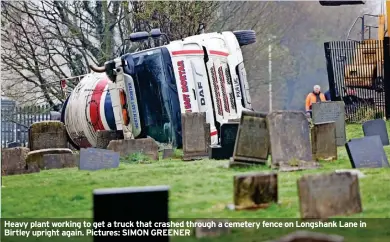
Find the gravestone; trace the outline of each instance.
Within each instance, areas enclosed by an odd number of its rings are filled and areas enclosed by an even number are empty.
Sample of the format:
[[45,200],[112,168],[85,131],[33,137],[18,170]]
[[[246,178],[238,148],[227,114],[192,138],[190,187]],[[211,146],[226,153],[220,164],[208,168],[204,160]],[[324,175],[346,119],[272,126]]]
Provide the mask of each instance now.
[[158,147],[158,146],[154,139],[150,138],[142,138],[142,139],[120,140],[111,140],[108,146],[107,147],[108,150],[111,150],[120,154],[120,156],[127,156],[138,153],[141,153],[147,156],[152,160],[159,160]]
[[238,130],[239,126],[239,125],[238,121],[237,123],[228,123],[222,124],[221,129],[221,146],[225,149],[226,149],[231,152],[230,158],[233,153],[234,148]]
[[336,122],[336,132],[337,146],[344,146],[346,142],[345,109],[344,102],[340,101],[328,101],[330,102],[313,103],[312,108],[312,120],[314,124],[318,123],[331,122]]
[[97,139],[96,148],[105,149],[106,149],[110,142],[110,141],[115,140],[123,140],[124,136],[123,135],[123,131],[121,130],[115,131],[117,130],[103,130],[105,131],[100,130],[96,132],[97,136]]
[[233,156],[233,153],[237,134],[239,125],[239,121],[234,123],[226,123],[221,126],[220,137],[221,140],[220,145],[212,146],[209,147],[209,158],[219,160],[224,159],[228,159]]
[[344,242],[344,237],[337,235],[332,235],[306,231],[296,231],[281,238],[276,240],[270,241],[271,242]]
[[186,161],[197,159],[201,159],[208,156],[208,148],[211,142],[210,131],[210,125],[206,123],[206,117],[205,113],[186,113],[181,115],[182,127],[183,151],[183,160]]
[[1,174],[4,176],[9,175],[13,175],[22,174],[26,173],[26,158],[30,150],[28,148],[22,147],[19,147],[15,148],[10,148],[2,149],[1,152],[1,167],[2,169]]
[[10,148],[21,147],[21,144],[18,142],[10,142],[12,143],[8,143],[7,147]]
[[312,152],[315,160],[337,160],[337,154],[336,131],[336,127],[335,122],[328,122],[324,123],[319,123],[315,124],[311,130],[311,136]]
[[51,111],[49,112],[50,116],[50,120],[61,121],[61,113],[56,111]]
[[362,206],[359,188],[359,181],[357,176],[347,172],[345,173],[336,173],[312,175],[305,175],[297,181],[300,206],[301,217],[305,219],[311,218],[316,219],[328,218],[334,216],[340,216],[353,214],[362,212]]
[[268,159],[270,142],[269,141],[269,131],[266,122],[266,113],[260,113],[243,111],[242,114],[239,127],[237,132],[235,145],[233,155],[233,162],[244,162],[260,164],[266,164]]
[[54,169],[69,168],[77,166],[76,158],[74,154],[69,153],[66,153],[62,154],[47,154],[43,155],[43,169]]
[[174,150],[170,148],[165,148],[167,149],[163,149],[162,159],[166,159],[171,158],[174,156]]
[[[132,235],[132,241],[146,241],[169,242],[169,236],[153,236],[151,239],[151,230],[156,229],[167,232],[168,228],[156,227],[154,222],[167,223],[169,219],[168,213],[169,191],[169,187],[165,186],[156,186],[154,187],[137,187],[121,188],[99,189],[93,191],[93,210],[94,222],[100,222],[105,221],[105,223],[110,222],[133,222],[135,227],[131,228],[125,227],[106,227],[98,228],[102,231],[117,231],[123,236],[122,230],[135,229],[149,230],[149,235],[138,236]],[[94,237],[94,242],[121,241],[128,241],[123,237],[111,237],[109,238],[102,236]],[[136,227],[136,222],[139,221],[145,223],[151,221],[152,227]],[[146,204],[152,204],[149,206]]]
[[353,168],[372,168],[389,167],[389,163],[385,152],[379,135],[374,136],[368,136],[361,138],[353,139],[349,141],[349,142],[345,144],[346,148],[351,164]]
[[31,151],[28,154],[26,161],[27,164],[37,164],[40,169],[44,169],[43,156],[47,154],[72,154],[72,150],[65,148],[57,148],[53,149],[43,149]]
[[277,173],[251,173],[247,174],[238,175],[234,177],[234,206],[236,210],[245,209],[250,209],[263,208],[268,207],[270,203],[278,203],[278,184]]
[[81,170],[88,170],[93,171],[97,170],[113,168],[117,168],[119,165],[120,160],[119,153],[109,150],[93,148],[89,148],[85,149],[81,149],[80,151],[80,155],[79,168]]
[[219,227],[218,224],[221,223],[224,225],[229,220],[217,219],[207,219],[203,220],[197,220],[194,222],[202,224],[210,223],[214,222],[217,226],[209,228],[207,227],[195,227],[195,234],[196,238],[213,237],[217,237],[223,235],[230,234],[231,232],[231,228],[226,226]]
[[389,145],[389,141],[388,134],[387,130],[386,123],[383,119],[377,119],[375,120],[370,120],[363,123],[363,131],[365,136],[372,136],[379,135],[381,139],[383,146]]
[[317,168],[319,163],[313,161],[311,145],[310,141],[309,124],[306,115],[300,111],[276,111],[267,115],[267,123],[270,138],[272,158],[272,167],[278,168],[282,171],[288,171]]
[[32,124],[29,129],[29,142],[30,150],[32,151],[44,149],[64,148],[68,148],[68,139],[66,130],[65,126],[62,122],[58,121],[43,121],[41,122],[37,122]]

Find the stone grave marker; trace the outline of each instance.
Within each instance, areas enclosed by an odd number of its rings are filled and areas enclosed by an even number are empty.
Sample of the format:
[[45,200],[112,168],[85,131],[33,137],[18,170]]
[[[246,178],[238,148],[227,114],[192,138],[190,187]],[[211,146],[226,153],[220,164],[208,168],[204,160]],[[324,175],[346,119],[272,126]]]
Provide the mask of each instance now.
[[43,169],[56,169],[69,168],[77,166],[76,158],[74,154],[70,153],[65,153],[61,154],[47,154],[43,155]]
[[313,161],[312,150],[310,141],[309,124],[306,115],[300,111],[276,111],[267,115],[267,123],[270,138],[272,158],[272,167],[278,168],[282,171],[290,171],[297,170],[318,168],[318,162]]
[[194,222],[204,224],[214,222],[217,226],[211,228],[205,227],[195,227],[195,234],[196,238],[213,237],[217,237],[223,235],[232,233],[231,232],[231,228],[226,226],[220,227],[217,225],[220,223],[224,224],[229,221],[228,220],[220,219],[207,219],[203,220],[197,220]]
[[305,175],[297,181],[300,206],[301,217],[305,219],[319,219],[328,218],[333,216],[348,215],[362,212],[362,206],[360,193],[358,176],[347,172],[345,173],[336,173],[312,175]]
[[[125,227],[104,227],[100,229],[103,231],[119,231],[124,236],[122,232],[123,229],[136,229],[149,230],[149,236],[144,235],[143,237],[131,236],[133,241],[146,241],[169,242],[169,237],[155,236],[151,237],[150,230],[155,229],[167,230],[169,228],[154,227],[154,222],[167,223],[169,220],[168,212],[169,192],[169,186],[156,186],[154,187],[137,187],[119,188],[99,189],[93,190],[93,212],[94,222],[128,222],[132,222],[136,225],[137,220],[144,223],[151,221],[152,227],[135,227],[131,228]],[[100,236],[98,237],[94,237],[94,242],[108,242],[107,237]],[[110,237],[109,241],[118,241],[114,239],[116,238],[120,241],[127,237]],[[149,206],[146,204],[152,204],[153,204]]]
[[243,111],[242,114],[239,127],[237,132],[235,145],[233,155],[233,162],[240,162],[261,164],[265,165],[267,162],[269,154],[269,148],[270,144],[269,131],[266,122],[266,113],[260,113]]
[[112,140],[121,140],[124,138],[122,129],[118,131],[114,130],[106,130],[102,131],[100,130],[98,131],[97,132],[97,139],[96,148],[105,149],[107,149],[107,147]]
[[389,163],[385,152],[379,135],[374,136],[368,136],[361,138],[353,139],[348,142],[345,145],[351,164],[353,168],[372,168],[389,167]]
[[183,153],[183,160],[187,161],[197,159],[201,159],[208,156],[208,148],[211,142],[210,131],[210,125],[206,123],[206,117],[205,113],[186,113],[181,115],[182,127]]
[[170,148],[167,148],[163,149],[162,159],[168,159],[173,157],[174,155],[174,150]]
[[236,210],[247,209],[266,208],[272,203],[278,203],[278,184],[277,173],[250,173],[248,174],[244,174],[238,175],[234,177],[234,206]]
[[314,124],[318,123],[331,122],[336,122],[336,132],[337,146],[344,146],[346,142],[345,111],[344,102],[340,101],[328,101],[330,102],[313,103],[312,108],[312,120]]
[[2,169],[1,174],[4,176],[9,175],[13,175],[22,174],[26,173],[26,158],[30,150],[28,148],[22,147],[19,147],[15,148],[10,148],[2,149],[1,152],[1,165]]
[[22,145],[18,142],[10,142],[12,143],[8,143],[7,147],[10,148],[22,147],[20,146]]
[[135,153],[142,153],[147,156],[152,160],[159,160],[158,146],[154,139],[150,138],[142,138],[142,139],[120,140],[111,140],[108,146],[107,147],[108,150],[111,150],[117,152],[122,156],[128,156]]
[[40,169],[44,169],[43,158],[44,155],[49,154],[72,154],[72,150],[65,148],[55,148],[51,149],[43,149],[31,151],[28,154],[26,161],[27,164],[34,163],[38,165]]
[[337,235],[331,235],[314,232],[304,231],[298,231],[287,235],[281,238],[276,240],[270,241],[268,242],[344,242],[344,237]]
[[49,112],[50,116],[50,120],[61,121],[61,113],[56,111],[51,111]]
[[33,151],[43,149],[66,148],[68,148],[68,143],[67,134],[65,126],[62,122],[58,121],[43,121],[41,122],[37,122],[32,124],[29,129],[29,142],[30,150]]
[[336,132],[336,127],[335,122],[327,122],[325,123],[319,123],[315,124],[311,130],[311,137],[312,151],[313,155],[316,160],[337,160],[337,155]]
[[119,153],[108,150],[102,149],[92,148],[88,148],[86,149],[82,149],[80,150],[80,154],[79,169],[82,170],[92,170],[90,171],[105,169],[113,168],[117,168],[119,165],[120,160]]
[[383,119],[377,119],[375,120],[371,120],[367,121],[362,125],[363,131],[365,136],[372,136],[379,135],[381,139],[383,146],[389,145],[389,139],[387,130],[386,123]]
[[220,145],[214,146],[210,146],[209,151],[209,158],[211,159],[215,159],[219,160],[222,159],[228,159],[233,156],[233,153],[237,134],[239,126],[239,122],[235,122],[233,123],[228,123],[222,124],[220,131]]

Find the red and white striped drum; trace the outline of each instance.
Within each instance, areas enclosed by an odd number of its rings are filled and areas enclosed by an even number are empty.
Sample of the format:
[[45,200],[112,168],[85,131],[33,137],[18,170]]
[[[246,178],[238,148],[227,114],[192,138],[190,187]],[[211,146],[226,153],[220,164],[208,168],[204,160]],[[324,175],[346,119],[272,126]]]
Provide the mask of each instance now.
[[69,136],[73,144],[78,148],[95,147],[97,142],[97,130],[116,130],[115,121],[108,84],[111,82],[105,73],[90,73],[83,78],[75,88],[66,101],[62,110],[62,120],[66,127]]

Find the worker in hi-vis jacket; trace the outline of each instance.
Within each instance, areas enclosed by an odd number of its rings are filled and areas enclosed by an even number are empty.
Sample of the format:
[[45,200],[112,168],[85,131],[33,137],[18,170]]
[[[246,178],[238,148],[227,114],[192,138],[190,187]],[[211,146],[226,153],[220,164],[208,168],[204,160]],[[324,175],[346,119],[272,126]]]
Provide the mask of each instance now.
[[321,89],[319,85],[315,85],[313,88],[313,92],[312,92],[308,94],[306,99],[305,106],[306,113],[308,117],[311,117],[312,113],[312,104],[314,103],[325,102],[326,100],[325,95],[320,91]]

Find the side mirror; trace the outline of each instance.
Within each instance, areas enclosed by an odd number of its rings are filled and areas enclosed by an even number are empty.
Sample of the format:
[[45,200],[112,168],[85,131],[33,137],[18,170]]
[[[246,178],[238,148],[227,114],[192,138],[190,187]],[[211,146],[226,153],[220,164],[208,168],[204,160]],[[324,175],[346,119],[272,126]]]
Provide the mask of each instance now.
[[142,32],[138,32],[130,34],[129,39],[131,40],[129,41],[135,42],[139,42],[147,40],[150,36],[148,32],[144,31]]
[[365,4],[366,1],[319,1],[321,6],[333,6],[350,5],[360,5]]
[[158,29],[152,29],[150,32],[150,36],[153,38],[157,38],[161,36],[162,34],[160,30],[161,29],[156,28]]

